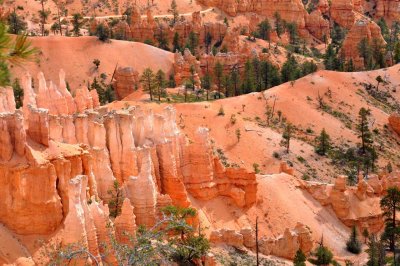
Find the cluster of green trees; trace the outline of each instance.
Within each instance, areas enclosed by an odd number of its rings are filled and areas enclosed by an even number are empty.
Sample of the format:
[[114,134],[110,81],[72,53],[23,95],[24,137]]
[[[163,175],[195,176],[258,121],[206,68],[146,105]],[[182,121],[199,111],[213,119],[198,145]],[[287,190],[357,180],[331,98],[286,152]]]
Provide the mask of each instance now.
[[[102,73],[99,77],[94,77],[93,81],[92,82],[88,87],[89,90],[96,90],[99,97],[99,101],[101,105],[105,105],[105,104],[113,102],[116,98],[115,93],[111,84],[107,84],[106,82],[106,78],[107,78],[106,74]],[[94,63],[98,63],[95,60]]]
[[[155,265],[167,265],[173,263],[180,265],[196,265],[195,262],[203,257],[207,253],[210,248],[209,242],[202,232],[200,227],[196,228],[190,223],[197,214],[195,209],[172,206],[168,206],[162,209],[163,217],[153,227],[148,229],[143,226],[139,227],[135,236],[128,235],[130,242],[127,244],[120,243],[113,235],[110,246],[102,243],[105,252],[100,257],[105,257],[110,254],[114,255],[119,265]],[[50,261],[49,265],[65,265],[80,261],[90,259],[98,266],[101,258],[94,256],[85,246],[80,243],[76,243],[63,248],[57,247],[47,251],[46,255],[50,257]]]
[[[357,47],[358,51],[364,62],[364,69],[370,70],[387,67],[387,56],[390,56],[390,60],[395,64],[400,62],[400,22],[394,21],[390,29],[383,18],[377,22],[381,29],[382,34],[386,42],[386,44],[379,39],[375,38],[371,40],[364,38],[358,43]],[[347,33],[348,32],[336,24],[331,31],[332,43],[328,45],[324,58],[324,62],[326,69],[331,70],[344,71],[348,71],[350,72],[355,70],[354,62],[352,60],[346,61],[340,53],[342,43]]]
[[161,98],[166,96],[166,88],[168,84],[165,73],[161,70],[161,69],[156,72],[158,73],[154,73],[152,69],[148,68],[146,68],[143,73],[140,79],[141,85],[142,83],[143,90],[149,93],[150,95],[150,100],[153,101],[153,99],[158,98],[158,101],[161,101]]
[[220,98],[222,94],[226,97],[236,96],[253,92],[259,92],[281,84],[288,81],[293,81],[308,74],[315,72],[317,68],[316,64],[311,61],[304,62],[303,64],[299,64],[294,56],[290,54],[287,60],[283,65],[281,70],[276,66],[267,60],[262,60],[255,58],[247,60],[244,65],[244,69],[240,70],[238,66],[233,66],[228,72],[224,71],[224,66],[219,62],[216,63],[213,69],[213,73],[207,72],[201,80],[202,88],[206,93],[215,86],[217,89],[217,96]]

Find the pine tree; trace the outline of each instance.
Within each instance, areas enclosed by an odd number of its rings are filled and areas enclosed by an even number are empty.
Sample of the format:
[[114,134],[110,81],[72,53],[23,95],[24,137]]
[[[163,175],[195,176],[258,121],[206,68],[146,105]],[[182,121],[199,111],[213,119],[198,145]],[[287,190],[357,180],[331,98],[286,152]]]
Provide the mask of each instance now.
[[370,69],[372,66],[372,51],[371,47],[367,38],[363,38],[358,45],[358,50],[361,57],[363,58],[364,62],[364,66],[368,69]]
[[8,23],[9,29],[8,27],[8,32],[12,34],[19,34],[24,31],[25,31],[27,27],[27,23],[17,14],[15,8],[14,8],[13,12],[10,13],[8,17]]
[[385,227],[384,232],[381,238],[389,242],[389,247],[391,251],[395,251],[396,244],[398,239],[400,235],[400,228],[398,224],[396,215],[400,208],[400,190],[396,187],[391,187],[387,189],[387,194],[381,199],[380,204],[382,211],[383,209],[383,214],[385,218]]
[[361,108],[359,112],[359,123],[357,126],[358,136],[361,140],[361,147],[363,154],[367,154],[366,153],[369,147],[369,145],[373,143],[372,134],[369,128],[369,122],[368,120],[371,115],[371,114],[369,109]]
[[176,0],[172,0],[171,5],[169,11],[172,14],[173,18],[171,22],[171,26],[175,26],[176,22],[177,23],[179,19],[179,14],[177,5]]
[[293,125],[289,123],[285,125],[286,126],[282,135],[281,145],[285,147],[286,148],[286,152],[289,153],[290,147],[290,141],[291,141],[294,129]]
[[231,72],[230,77],[231,82],[233,90],[235,96],[237,96],[241,93],[239,93],[240,79],[240,74],[237,66],[234,66]]
[[77,13],[73,14],[72,24],[73,26],[73,31],[75,36],[80,36],[80,29],[82,25],[82,21],[83,17],[80,13]]
[[110,217],[114,217],[115,218],[119,215],[120,215],[123,202],[125,197],[124,196],[123,191],[119,184],[119,183],[116,179],[113,184],[113,185],[112,189],[108,190],[107,193],[110,197],[110,200],[108,201],[109,213]]
[[180,37],[178,32],[175,32],[173,39],[173,44],[172,42],[173,47],[173,51],[174,53],[178,51],[181,51],[180,41]]
[[361,253],[361,245],[362,245],[358,238],[357,228],[354,226],[353,225],[352,230],[349,240],[346,243],[346,247],[348,251],[354,254],[358,254]]
[[208,102],[209,98],[209,93],[211,89],[212,85],[212,78],[210,74],[208,73],[206,73],[201,79],[201,86],[204,91],[206,91],[206,99]]
[[153,72],[150,68],[146,68],[143,73],[140,80],[144,89],[144,91],[148,92],[150,95],[150,100],[153,101],[153,97],[156,84],[155,83],[155,76]]
[[274,13],[275,25],[275,30],[279,38],[280,38],[281,34],[285,33],[284,32],[284,27],[282,19],[280,13],[276,12]]
[[158,98],[159,101],[161,101],[161,96],[165,93],[166,81],[166,77],[164,72],[160,69],[157,73],[155,77],[156,82],[156,86]]
[[218,94],[218,98],[221,98],[222,84],[223,70],[223,66],[218,60],[216,64],[215,63],[214,72],[215,83],[217,86]]
[[244,76],[244,80],[243,84],[244,88],[244,93],[250,93],[255,91],[256,87],[255,75],[254,70],[254,66],[250,60],[247,60],[245,64]]
[[258,33],[261,39],[266,40],[270,42],[270,35],[272,27],[271,26],[268,19],[264,19],[258,26]]
[[298,249],[294,258],[293,263],[294,266],[306,266],[306,256],[302,250],[300,249]]
[[291,54],[289,54],[287,59],[285,63],[283,65],[281,71],[282,82],[292,81],[297,79],[301,76],[299,75],[300,69],[299,71],[298,63],[294,56]]
[[376,78],[377,84],[377,90],[379,90],[379,84],[385,81],[383,79],[379,74]]
[[382,266],[386,265],[386,258],[385,249],[382,241],[378,241],[375,235],[372,235],[369,237],[368,248],[366,251],[368,255],[368,261],[366,265],[369,266]]
[[330,149],[331,148],[330,137],[327,133],[325,129],[326,128],[324,128],[316,139],[317,142],[316,153],[320,155],[326,155],[326,154]]
[[330,265],[328,264],[332,263],[333,257],[333,255],[331,251],[321,243],[317,248],[313,254],[315,256],[309,260],[312,264],[317,265]]
[[24,92],[20,84],[19,79],[15,79],[13,84],[12,84],[14,95],[16,106],[17,110],[18,109],[23,106],[23,100]]

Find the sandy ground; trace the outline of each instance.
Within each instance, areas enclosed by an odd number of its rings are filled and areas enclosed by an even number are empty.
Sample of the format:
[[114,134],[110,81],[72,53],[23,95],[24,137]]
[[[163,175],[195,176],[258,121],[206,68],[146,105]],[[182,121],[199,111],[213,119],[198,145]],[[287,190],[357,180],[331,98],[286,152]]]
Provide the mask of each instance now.
[[[146,68],[149,67],[156,70],[161,69],[168,74],[172,70],[174,58],[173,54],[146,44],[124,41],[113,40],[109,43],[104,43],[97,40],[97,37],[40,37],[30,38],[32,45],[40,49],[41,52],[37,61],[27,64],[22,67],[17,66],[12,69],[14,79],[26,71],[30,72],[33,77],[36,77],[39,70],[43,72],[47,80],[51,80],[58,84],[58,75],[61,68],[66,72],[66,81],[74,88],[85,85],[95,77],[103,73],[107,74],[109,82],[117,65],[122,67],[131,66],[140,73]],[[92,60],[99,59],[101,63],[99,69],[96,70]]]

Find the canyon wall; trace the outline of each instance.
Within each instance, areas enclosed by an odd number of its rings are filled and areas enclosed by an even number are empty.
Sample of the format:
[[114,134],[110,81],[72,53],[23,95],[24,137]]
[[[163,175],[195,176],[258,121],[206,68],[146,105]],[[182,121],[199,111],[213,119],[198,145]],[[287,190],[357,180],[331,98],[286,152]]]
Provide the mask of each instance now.
[[[83,87],[73,98],[65,88],[64,75],[61,71],[59,87],[52,83],[47,87],[43,74],[39,75],[39,87],[33,89],[30,76],[26,75],[22,82],[25,94],[23,109],[16,110],[12,90],[5,87],[0,95],[0,171],[1,181],[0,222],[19,235],[37,235],[62,234],[62,245],[82,241],[94,255],[103,251],[100,243],[110,243],[108,207],[109,191],[117,179],[126,197],[121,214],[114,222],[116,238],[123,242],[127,241],[122,232],[133,232],[137,225],[152,226],[160,217],[162,207],[172,204],[185,207],[191,206],[188,194],[201,201],[221,196],[228,197],[237,207],[251,207],[255,202],[257,188],[256,175],[241,169],[224,168],[210,150],[208,135],[202,129],[198,139],[189,141],[179,130],[175,122],[175,110],[168,106],[158,112],[139,106],[128,106],[121,110],[109,110],[99,107],[96,91],[89,91]],[[103,259],[111,261],[115,259],[111,255]]]

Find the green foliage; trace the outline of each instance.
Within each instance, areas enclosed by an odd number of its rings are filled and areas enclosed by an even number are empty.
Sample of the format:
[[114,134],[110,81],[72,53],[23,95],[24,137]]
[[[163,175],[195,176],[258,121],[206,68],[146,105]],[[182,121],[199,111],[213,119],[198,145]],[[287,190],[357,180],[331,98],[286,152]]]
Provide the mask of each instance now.
[[100,82],[97,77],[95,77],[90,85],[89,91],[90,90],[96,90],[99,97],[99,101],[101,105],[105,105],[105,104],[113,102],[115,100],[115,96],[114,91],[111,85],[109,85],[105,84],[105,79],[101,77]]
[[158,100],[161,101],[161,97],[165,95],[166,95],[166,88],[167,82],[165,73],[160,69],[156,74],[155,77],[156,89],[156,93],[158,96]]
[[300,76],[300,72],[298,63],[295,57],[291,54],[289,54],[287,59],[285,63],[284,63],[282,67],[281,72],[282,81],[285,82],[289,81],[293,81],[299,78]]
[[385,218],[385,227],[384,232],[382,236],[382,239],[388,242],[389,248],[392,252],[395,248],[400,235],[400,227],[399,227],[396,215],[400,208],[400,190],[396,187],[389,187],[387,190],[387,194],[381,199],[380,204],[383,214]]
[[99,40],[103,42],[107,42],[109,40],[110,36],[110,32],[109,28],[102,23],[100,23],[96,28],[95,34],[98,38]]
[[7,32],[7,28],[4,23],[0,22],[0,86],[5,86],[10,84],[10,73],[8,68],[8,64],[11,63],[18,65],[24,62],[29,60],[34,59],[39,50],[31,46],[31,42],[27,40],[27,35],[19,35],[15,38],[11,38]]
[[385,248],[383,242],[384,241],[378,241],[375,235],[371,235],[369,238],[368,245],[368,250],[367,248],[366,252],[368,255],[368,260],[366,264],[368,266],[382,266],[386,265],[386,259]]
[[286,148],[286,152],[289,153],[290,147],[290,142],[292,138],[294,132],[294,128],[292,124],[288,123],[285,127],[282,135],[281,146],[287,147]]
[[188,48],[194,56],[196,53],[196,49],[198,45],[199,42],[198,35],[192,31],[189,34],[186,45],[186,48]]
[[236,129],[235,133],[237,138],[237,142],[239,142],[241,137],[241,133],[240,129]]
[[173,48],[172,52],[181,51],[180,38],[179,33],[177,32],[175,32],[173,39],[172,46],[173,44]]
[[7,21],[9,28],[8,27],[8,32],[12,34],[20,34],[20,33],[25,31],[27,27],[27,24],[20,16],[19,17],[14,8],[14,10],[10,14],[8,17]]
[[113,184],[113,187],[107,191],[107,195],[108,194],[110,198],[108,202],[109,212],[110,217],[116,218],[117,216],[121,214],[121,210],[123,202],[125,197],[122,189],[119,184],[119,183],[116,179]]
[[329,136],[324,128],[316,139],[317,145],[315,149],[316,153],[320,155],[326,155],[327,153],[331,148],[330,136]]
[[361,247],[362,245],[358,238],[357,228],[354,226],[353,225],[352,230],[349,240],[346,243],[346,249],[350,252],[354,254],[358,254],[361,253]]
[[285,28],[284,27],[284,22],[281,17],[280,13],[276,12],[274,13],[275,25],[275,30],[279,38],[280,38],[280,37],[284,32]]
[[23,106],[23,100],[24,92],[20,84],[19,79],[15,79],[12,85],[16,106],[17,110],[18,109]]
[[172,0],[171,3],[170,7],[169,12],[172,14],[173,18],[171,22],[171,26],[173,26],[178,22],[179,18],[178,6],[177,5],[176,0]]
[[96,69],[98,69],[100,65],[100,60],[98,59],[94,59],[93,62],[94,66],[95,64]]
[[[72,20],[73,30],[75,36],[80,36],[80,29],[83,23],[82,20],[83,20],[83,16],[79,13],[74,13],[73,16]],[[100,37],[99,38],[100,40]]]
[[359,112],[359,122],[357,126],[358,136],[358,138],[361,139],[362,150],[365,154],[372,143],[373,145],[373,137],[371,132],[369,128],[369,119],[371,115],[371,113],[369,109],[361,108]]
[[156,86],[156,82],[155,75],[151,69],[150,68],[146,68],[142,74],[140,81],[142,84],[144,91],[148,92],[150,95],[150,100],[153,101],[154,89],[155,91]]
[[298,249],[294,258],[293,263],[294,266],[306,266],[306,256],[302,250],[300,249]]
[[310,258],[309,260],[312,264],[317,265],[328,265],[332,263],[333,261],[333,255],[331,251],[326,247],[322,244],[317,247],[317,248],[313,253],[313,258]]
[[270,23],[268,19],[265,19],[259,24],[257,28],[258,30],[258,34],[261,39],[270,41],[270,36],[272,28]]

